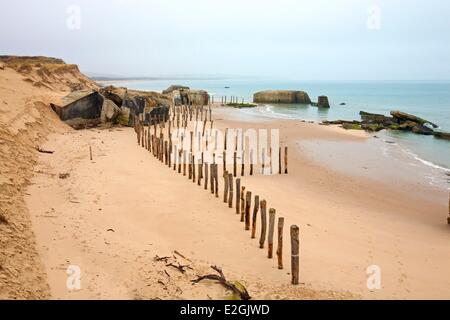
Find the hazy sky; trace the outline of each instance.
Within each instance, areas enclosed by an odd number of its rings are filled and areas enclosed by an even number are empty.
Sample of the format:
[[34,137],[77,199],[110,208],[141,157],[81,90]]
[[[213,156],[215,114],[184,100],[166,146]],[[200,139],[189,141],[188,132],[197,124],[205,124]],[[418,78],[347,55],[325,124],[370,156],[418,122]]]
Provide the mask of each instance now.
[[60,57],[67,62],[78,64],[83,71],[104,74],[131,76],[201,75],[235,75],[304,80],[375,80],[379,79],[422,80],[450,79],[450,0],[312,0],[308,1],[296,0],[192,0],[188,1],[154,0],[19,0],[5,1],[0,11],[0,54],[41,55]]

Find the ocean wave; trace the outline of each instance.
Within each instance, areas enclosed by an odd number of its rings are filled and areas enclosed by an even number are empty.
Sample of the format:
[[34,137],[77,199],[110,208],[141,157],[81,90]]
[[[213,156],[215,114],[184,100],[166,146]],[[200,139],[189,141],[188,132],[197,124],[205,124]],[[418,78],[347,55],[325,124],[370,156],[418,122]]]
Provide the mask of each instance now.
[[445,173],[450,173],[450,169],[439,165],[432,162],[424,159],[422,158],[418,155],[410,150],[405,148],[401,148],[403,152],[404,152],[416,160],[425,165],[444,172]]
[[248,114],[276,119],[298,120],[308,120],[306,119],[302,119],[296,115],[289,115],[281,113],[275,111],[276,109],[274,106],[270,105],[261,105],[263,106],[258,106],[254,108],[248,109],[241,109],[241,112]]

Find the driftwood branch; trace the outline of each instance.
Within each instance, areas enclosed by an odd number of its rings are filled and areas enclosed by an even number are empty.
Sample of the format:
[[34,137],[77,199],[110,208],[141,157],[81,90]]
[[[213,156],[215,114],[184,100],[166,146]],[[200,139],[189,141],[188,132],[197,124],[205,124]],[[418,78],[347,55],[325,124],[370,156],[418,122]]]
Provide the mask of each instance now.
[[163,257],[159,257],[157,254],[154,258],[155,261],[162,261],[166,263],[167,263],[167,262],[170,257],[167,256]]
[[45,150],[41,148],[38,146],[36,146],[35,149],[39,152],[41,153],[52,154],[55,152],[53,151]]
[[203,280],[207,279],[209,280],[213,280],[218,282],[223,286],[239,296],[242,300],[247,300],[251,299],[251,298],[248,292],[244,286],[238,282],[234,283],[227,281],[223,273],[222,269],[216,266],[211,266],[212,269],[216,271],[219,275],[214,274],[210,274],[201,276],[199,276],[195,279],[191,281],[194,284],[198,283]]
[[176,265],[172,263],[167,263],[166,266],[169,266],[174,268],[178,270],[182,273],[184,274],[186,271],[186,269],[191,269],[192,271],[192,268],[188,265],[182,265],[178,263],[178,265]]

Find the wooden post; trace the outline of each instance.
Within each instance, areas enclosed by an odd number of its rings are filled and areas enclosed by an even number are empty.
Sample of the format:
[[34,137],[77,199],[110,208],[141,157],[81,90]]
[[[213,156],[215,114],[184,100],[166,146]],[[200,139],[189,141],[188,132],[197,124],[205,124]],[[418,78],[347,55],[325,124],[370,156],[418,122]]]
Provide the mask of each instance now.
[[236,210],[236,214],[240,214],[240,178],[237,178],[236,181],[236,205],[235,203]]
[[208,167],[208,163],[205,163],[204,167],[205,173],[205,178],[204,189],[207,190],[208,188],[208,177],[209,179],[208,174],[209,176]]
[[199,160],[198,167],[198,177],[197,182],[198,186],[201,186],[202,173],[203,169],[202,166],[203,168],[203,163],[200,161]]
[[245,153],[243,149],[241,155],[241,176],[244,176],[245,165],[245,161],[244,157]]
[[269,173],[271,174],[273,173],[273,169],[272,154],[272,149],[270,146],[269,151]]
[[283,233],[284,221],[284,217],[279,217],[278,222],[278,246],[277,250],[278,264],[278,269],[283,269],[283,259],[282,255],[283,249]]
[[279,147],[279,155],[278,153],[279,158],[279,162],[278,165],[279,163],[278,173],[281,174],[282,172],[282,164],[281,151],[281,147]]
[[261,214],[261,231],[259,243],[260,244],[260,248],[264,248],[264,244],[266,236],[267,221],[266,212],[266,200],[261,200],[260,204]]
[[187,152],[185,149],[183,152],[183,176],[186,176],[186,168],[187,156]]
[[215,195],[217,199],[219,197],[218,190],[218,164],[215,164],[214,167],[215,184],[214,186],[215,188]]
[[251,149],[250,152],[250,174],[252,177],[253,173],[253,149]]
[[178,155],[177,145],[174,146],[174,151],[173,166],[173,170],[176,171],[177,153]]
[[241,222],[244,222],[245,216],[245,186],[242,186],[241,188],[241,192],[240,196],[241,200]]
[[224,149],[223,154],[223,173],[225,173],[226,169],[226,152]]
[[262,152],[262,163],[261,168],[262,166],[262,173],[260,174],[264,175],[265,173],[265,150],[263,147]]
[[227,203],[228,199],[228,173],[226,170],[223,175],[224,181],[224,189],[223,202],[226,203]]
[[272,208],[270,209],[269,210],[269,224],[268,243],[268,257],[270,260],[273,256],[273,246],[274,228],[275,220],[276,210]]
[[210,188],[211,194],[214,194],[214,164],[210,164]]
[[227,140],[228,132],[228,128],[225,129],[224,144],[224,151],[228,150],[227,149]]
[[250,230],[250,215],[251,199],[252,193],[249,191],[246,192],[245,215],[245,230]]
[[237,175],[237,153],[235,150],[234,154],[233,163],[233,176],[236,177]]
[[[449,196],[448,209],[448,213],[450,216],[450,194],[449,192]],[[447,220],[448,224],[450,224],[450,217],[448,217]]]
[[298,285],[299,283],[299,227],[295,225],[292,225],[290,229],[291,243],[291,266],[292,284],[294,285]]
[[145,138],[147,135],[147,131],[144,126],[143,133],[143,139],[144,137],[143,141],[144,143],[144,147],[147,151],[148,148],[147,143],[147,139]]
[[193,167],[192,160],[192,154],[190,151],[189,156],[188,171],[188,178],[189,180],[192,179],[192,165]]
[[285,174],[289,173],[288,172],[288,148],[286,145],[285,150],[284,160],[285,168]]
[[193,167],[192,171],[193,169],[192,176],[192,180],[195,184],[196,178],[195,163],[195,155],[192,155],[192,164],[193,162],[192,169]]
[[172,147],[171,134],[169,134],[169,141],[168,156],[168,167],[171,168],[171,161]]
[[168,141],[164,141],[164,153],[165,161],[165,165],[168,165],[169,160],[168,159],[169,152],[168,147]]
[[253,240],[256,236],[256,235],[257,215],[260,203],[259,202],[259,195],[255,195],[254,202],[254,207],[252,219],[252,228],[251,237]]
[[91,146],[89,146],[90,158],[91,162],[93,159],[92,150]]
[[229,190],[228,207],[231,208],[232,208],[233,204],[233,175],[231,174],[228,175]]

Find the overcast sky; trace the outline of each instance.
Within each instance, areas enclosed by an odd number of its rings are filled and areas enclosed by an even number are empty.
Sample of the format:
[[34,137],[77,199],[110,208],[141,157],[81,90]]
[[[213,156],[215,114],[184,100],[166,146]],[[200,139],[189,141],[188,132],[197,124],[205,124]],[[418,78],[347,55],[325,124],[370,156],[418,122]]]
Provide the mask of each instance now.
[[192,0],[188,1],[160,0],[41,0],[37,1],[23,0],[5,1],[0,11],[0,54],[43,55],[63,58],[66,62],[78,64],[84,72],[129,76],[212,75],[226,76],[231,75],[254,76],[269,78],[308,80],[434,80],[450,79],[450,0],[312,0],[308,1],[296,0]]

